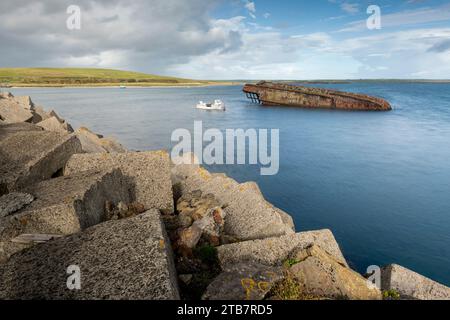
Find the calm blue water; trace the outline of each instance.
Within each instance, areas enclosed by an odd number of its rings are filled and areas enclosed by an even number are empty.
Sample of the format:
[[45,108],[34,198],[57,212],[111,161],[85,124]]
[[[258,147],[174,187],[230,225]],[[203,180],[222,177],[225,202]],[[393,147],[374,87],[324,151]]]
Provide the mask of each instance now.
[[[212,170],[226,172],[239,181],[256,180],[269,201],[293,215],[299,231],[324,228],[331,228],[350,263],[362,273],[371,264],[383,265],[396,262],[450,286],[450,84],[418,84],[354,83],[321,86],[381,96],[393,103],[394,111],[386,113],[309,110],[277,107],[262,107],[250,104],[241,92],[241,87],[177,88],[157,89],[13,89],[13,93],[19,95],[31,95],[35,102],[54,109],[76,127],[83,125],[103,134],[115,136],[130,149],[170,149],[172,145],[170,139],[173,129],[184,128],[192,130],[194,120],[203,120],[205,127],[224,129],[229,128],[280,128],[280,171],[278,175],[269,177],[260,176],[258,166],[221,166]],[[212,100],[219,97],[227,103],[228,112],[209,113],[192,108],[200,100]]]

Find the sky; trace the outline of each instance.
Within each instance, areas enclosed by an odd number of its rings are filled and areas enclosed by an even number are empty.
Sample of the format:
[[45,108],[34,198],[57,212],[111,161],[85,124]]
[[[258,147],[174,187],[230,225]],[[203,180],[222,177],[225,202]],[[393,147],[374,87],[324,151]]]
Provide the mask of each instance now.
[[[111,68],[198,79],[224,80],[231,79],[370,79],[376,78],[450,79],[450,1],[430,0],[360,0],[277,0],[43,0],[0,0],[0,67],[86,67]],[[71,4],[80,7],[80,29],[68,29],[67,20],[73,17],[66,10]],[[380,10],[380,28],[368,28],[367,21],[374,22],[373,4]]]

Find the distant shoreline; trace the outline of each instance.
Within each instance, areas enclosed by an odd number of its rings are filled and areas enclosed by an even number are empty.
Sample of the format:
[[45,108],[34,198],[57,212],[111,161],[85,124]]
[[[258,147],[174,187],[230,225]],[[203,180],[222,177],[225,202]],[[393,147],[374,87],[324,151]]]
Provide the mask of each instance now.
[[51,88],[56,89],[60,88],[73,89],[79,88],[84,89],[92,89],[90,88],[99,89],[103,88],[106,89],[116,88],[119,89],[123,86],[127,89],[134,89],[157,88],[191,88],[204,87],[223,86],[227,86],[240,85],[243,83],[237,82],[218,82],[216,83],[210,83],[188,84],[172,84],[168,85],[166,84],[144,85],[85,85],[87,84],[79,85],[19,85],[15,84],[7,87],[0,87],[0,89],[9,89],[32,88]]

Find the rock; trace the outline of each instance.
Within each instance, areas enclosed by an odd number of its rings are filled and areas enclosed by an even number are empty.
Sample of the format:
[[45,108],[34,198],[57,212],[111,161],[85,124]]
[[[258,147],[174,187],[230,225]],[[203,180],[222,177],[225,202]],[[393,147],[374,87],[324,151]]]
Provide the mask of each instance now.
[[[267,238],[280,236],[288,234],[294,234],[292,227],[292,219],[288,219],[284,213],[280,214],[281,210],[277,209],[266,201],[255,183],[247,183],[239,184],[234,180],[222,175],[209,173],[207,170],[194,166],[181,165],[172,167],[172,179],[174,183],[174,192],[180,195],[184,195],[196,190],[200,190],[204,193],[212,193],[227,213],[227,218],[225,226],[225,233],[242,241]],[[251,224],[247,223],[252,220]]]
[[107,153],[106,149],[103,148],[100,143],[99,140],[98,136],[93,133],[86,128],[80,128],[75,131],[75,134],[80,141],[81,143],[83,152],[88,153]]
[[144,213],[146,210],[144,205],[140,203],[136,202],[134,202],[128,205],[129,209],[129,211],[131,211],[135,212],[136,215]]
[[51,117],[55,117],[60,123],[62,123],[66,121],[58,115],[54,110],[52,110],[47,114]]
[[34,104],[29,96],[15,96],[14,99],[17,103],[23,107],[23,108],[31,110],[34,109]]
[[[171,159],[173,164],[177,166],[181,166],[183,165],[188,166],[195,165],[193,166],[198,166],[199,164],[199,160],[197,156],[193,153],[191,152],[187,152],[189,153],[185,153],[181,156],[175,157]],[[182,168],[183,167],[179,167],[178,170],[181,170]]]
[[57,132],[62,133],[72,133],[73,129],[68,123],[64,122],[61,123],[57,118],[53,116],[53,117],[49,118],[38,123],[37,122],[37,126],[41,127],[46,130],[49,131]]
[[240,263],[228,266],[208,287],[202,298],[204,300],[236,300],[240,301],[249,300],[263,300],[267,294],[277,282],[283,278],[282,267],[272,267],[256,263],[250,262],[248,263]]
[[196,247],[202,236],[206,244],[213,246],[219,246],[221,237],[223,230],[224,225],[225,213],[220,207],[216,207],[209,210],[207,214],[201,219],[196,221],[188,228],[179,230],[179,235],[178,246],[183,249],[185,248],[192,249]]
[[313,245],[305,249],[301,249],[291,255],[292,267],[288,270],[300,284],[301,291],[303,295],[321,299],[337,299],[360,300],[381,300],[381,291],[374,285],[357,273],[336,260],[317,245]]
[[179,230],[178,235],[178,246],[182,251],[185,249],[192,249],[196,247],[202,235],[203,231],[199,225],[195,224],[190,227],[185,229],[183,229]]
[[9,92],[0,92],[0,100],[1,98],[6,99],[13,98],[14,96]]
[[4,139],[13,135],[19,132],[39,131],[43,131],[43,128],[36,126],[36,125],[25,122],[21,123],[5,124],[0,127],[0,141],[4,140]]
[[11,192],[40,181],[45,180],[50,178],[63,168],[67,161],[73,154],[81,152],[81,144],[75,136],[67,135],[62,135],[54,132],[40,131],[27,131],[25,132],[18,132],[5,138],[0,141],[0,196],[5,193]]
[[212,194],[203,195],[201,191],[198,190],[184,195],[177,201],[177,211],[180,216],[188,216],[195,220],[199,220],[203,218],[207,213],[211,209],[219,206],[219,203]]
[[14,253],[28,247],[10,241],[21,234],[54,234],[67,235],[75,233],[106,220],[105,202],[117,203],[121,201],[130,202],[130,192],[131,186],[118,168],[104,171],[91,171],[74,174],[70,176],[61,177],[45,181],[24,189],[26,193],[32,194],[36,200],[26,207],[12,215],[0,219],[0,261],[4,261]]
[[13,192],[0,197],[0,218],[5,217],[21,209],[27,205],[34,201],[34,196],[26,193],[21,193]]
[[43,107],[39,106],[35,106],[33,110],[32,109],[33,116],[32,123],[36,124],[43,121],[48,119],[52,117],[50,114],[45,111]]
[[65,167],[64,173],[67,174],[89,170],[94,170],[105,169],[118,166],[129,179],[130,183],[135,187],[133,192],[135,201],[144,205],[146,209],[156,208],[163,212],[169,214],[174,212],[172,189],[170,177],[170,161],[167,153],[162,151],[149,152],[106,154],[81,154],[73,155]]
[[0,117],[5,123],[9,123],[28,122],[32,120],[33,116],[32,111],[28,108],[27,108],[20,104],[20,101],[18,101],[13,97],[6,98],[2,97],[0,100]]
[[123,153],[127,151],[120,143],[111,138],[105,138],[92,132],[88,128],[81,127],[75,131],[75,134],[81,142],[83,151],[86,153]]
[[346,266],[348,266],[339,246],[330,230],[320,230],[318,231],[302,232],[297,234],[260,240],[248,241],[224,245],[217,248],[220,265],[224,268],[229,265],[246,261],[251,261],[260,263],[271,266],[281,265],[288,259],[290,254],[295,250],[306,248],[312,244],[316,244],[332,256],[339,262]]
[[[166,300],[179,299],[176,273],[173,263],[171,250],[158,210],[152,210],[133,218],[102,223],[79,233],[32,247],[15,255],[5,264],[0,266],[0,299],[43,300],[51,299],[56,300]],[[69,274],[67,273],[69,265],[79,267],[81,279],[81,290],[69,290],[67,286]]]
[[388,291],[393,290],[400,294],[401,299],[438,300],[450,300],[450,288],[445,286],[399,265],[393,264],[387,266],[382,269],[382,291]]
[[193,223],[194,221],[190,215],[185,214],[182,214],[178,215],[178,222],[177,226],[178,226],[181,228],[186,228],[190,227]]
[[109,153],[124,153],[128,150],[115,139],[111,137],[106,137],[108,138],[101,138],[100,141],[101,146]]
[[202,231],[204,240],[206,241],[208,245],[215,246],[219,246],[221,237],[224,228],[226,213],[220,207],[216,207],[209,210],[207,214],[201,219],[194,222],[194,225],[197,225]]
[[[294,232],[295,232],[295,224],[293,219],[292,216],[280,209],[273,206],[273,209],[280,215],[281,219],[286,226],[291,230]],[[270,203],[269,204],[270,206]]]
[[183,274],[179,275],[180,282],[181,280],[185,285],[189,285],[191,282],[193,278],[193,275],[191,274]]

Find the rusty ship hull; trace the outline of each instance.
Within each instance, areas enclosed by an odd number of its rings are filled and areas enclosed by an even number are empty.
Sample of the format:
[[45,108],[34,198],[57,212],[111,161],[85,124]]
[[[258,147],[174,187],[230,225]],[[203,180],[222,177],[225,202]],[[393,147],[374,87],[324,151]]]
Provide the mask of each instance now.
[[306,108],[329,109],[369,111],[388,111],[392,110],[391,104],[385,100],[381,98],[366,95],[326,89],[300,86],[296,86],[284,84],[267,82],[260,82],[256,84],[246,84],[243,89],[249,99],[256,103],[264,105],[276,105],[298,107]]

